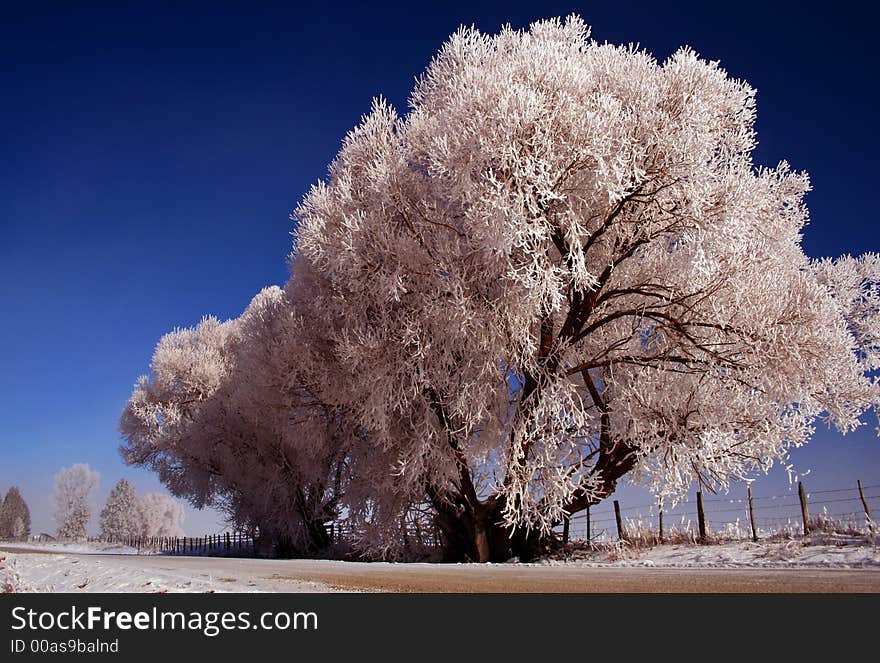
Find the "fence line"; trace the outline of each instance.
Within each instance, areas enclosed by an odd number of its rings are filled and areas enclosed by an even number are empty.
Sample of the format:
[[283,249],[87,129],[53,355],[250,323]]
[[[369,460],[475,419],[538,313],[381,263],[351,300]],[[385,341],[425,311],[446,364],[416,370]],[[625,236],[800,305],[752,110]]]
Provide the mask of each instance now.
[[[558,532],[564,541],[625,539],[645,528],[653,532],[656,523],[657,539],[684,532],[690,534],[694,541],[710,541],[719,537],[732,538],[739,531],[741,538],[755,540],[780,532],[791,533],[798,529],[805,533],[818,529],[831,518],[855,531],[875,532],[876,525],[871,516],[871,509],[880,510],[880,484],[863,485],[859,480],[850,487],[808,491],[803,483],[799,483],[799,492],[779,495],[751,496],[751,488],[746,498],[715,497],[707,499],[698,493],[694,499],[678,500],[673,507],[657,504],[621,505],[618,500],[608,500],[587,510],[571,514],[559,525]],[[140,552],[157,552],[180,555],[256,556],[259,551],[259,537],[250,532],[235,530],[195,537],[112,537],[98,541],[129,546]],[[440,541],[435,531],[424,529],[415,521],[404,526],[405,538],[412,543],[427,548],[439,547]],[[350,542],[356,536],[349,522],[328,523],[328,529],[332,543]],[[853,508],[841,510],[841,504],[852,504]],[[802,505],[799,493],[803,494],[805,501]],[[702,504],[702,519],[698,507]],[[847,493],[853,496],[838,496]]]
[[[708,539],[716,538],[719,533],[730,538],[729,532],[740,531],[743,538],[754,539],[780,532],[790,533],[796,526],[806,533],[827,525],[830,520],[837,520],[839,525],[849,530],[875,532],[876,526],[870,511],[880,509],[880,484],[865,485],[859,480],[849,487],[809,491],[803,482],[799,482],[798,492],[776,495],[752,496],[750,486],[746,497],[717,497],[708,499],[704,496],[694,495],[695,499],[684,499],[676,501],[674,506],[656,504],[618,505],[626,523],[618,539],[628,538],[627,530],[647,528],[652,531],[656,530],[658,540],[677,527],[693,533],[695,539],[699,539],[699,501],[703,502]],[[609,506],[603,503],[592,507],[590,515],[591,534],[586,531],[586,511],[571,514],[569,518],[570,538],[574,540],[613,540],[616,528],[616,516]],[[805,502],[801,503],[800,490],[804,493]]]

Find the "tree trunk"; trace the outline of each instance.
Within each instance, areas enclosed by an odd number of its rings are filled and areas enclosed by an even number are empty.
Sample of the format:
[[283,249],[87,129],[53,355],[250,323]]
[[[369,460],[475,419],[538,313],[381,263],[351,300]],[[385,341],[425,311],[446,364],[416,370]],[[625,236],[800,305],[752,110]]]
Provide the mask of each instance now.
[[481,562],[487,562],[492,561],[492,551],[489,538],[490,534],[489,530],[491,526],[483,509],[479,509],[474,518],[474,522],[473,545],[476,561]]
[[455,513],[437,513],[436,524],[442,535],[444,552],[444,562],[505,562],[516,556],[523,561],[529,561],[559,545],[555,536],[542,536],[533,531],[529,532],[521,528],[512,529],[503,525],[501,516],[502,508],[501,501],[490,499],[477,505],[477,509],[460,509]]

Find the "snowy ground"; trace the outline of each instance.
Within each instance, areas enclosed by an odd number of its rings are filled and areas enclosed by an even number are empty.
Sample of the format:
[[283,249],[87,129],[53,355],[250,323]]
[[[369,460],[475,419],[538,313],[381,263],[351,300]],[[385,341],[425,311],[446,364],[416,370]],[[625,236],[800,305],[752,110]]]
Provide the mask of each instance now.
[[19,550],[29,550],[41,552],[75,553],[94,554],[120,554],[124,555],[141,554],[150,554],[150,551],[140,551],[133,547],[120,544],[115,544],[96,542],[75,543],[71,542],[14,542],[6,543],[0,542],[0,547],[7,547]]
[[548,565],[615,566],[640,566],[672,568],[848,568],[880,569],[880,540],[858,536],[821,534],[802,539],[751,542],[742,541],[705,545],[692,544],[664,545],[640,548],[623,543],[603,544],[593,548],[585,547],[575,548],[542,562]]
[[158,555],[137,555],[135,550],[124,546],[43,544],[16,544],[0,548],[0,591],[31,592],[195,592],[325,592],[333,590],[321,583],[295,580],[280,583],[263,576],[260,566],[269,560],[254,560],[203,558],[180,558]]
[[360,591],[409,592],[497,592],[538,591],[671,592],[678,591],[819,592],[850,591],[880,592],[880,548],[866,537],[824,536],[806,541],[740,542],[702,546],[690,544],[658,546],[639,550],[626,545],[605,545],[593,549],[572,547],[565,554],[534,564],[455,565],[360,563],[319,560],[268,560],[131,554],[131,549],[91,546],[70,547],[59,544],[0,547],[0,591],[61,592],[293,592]]

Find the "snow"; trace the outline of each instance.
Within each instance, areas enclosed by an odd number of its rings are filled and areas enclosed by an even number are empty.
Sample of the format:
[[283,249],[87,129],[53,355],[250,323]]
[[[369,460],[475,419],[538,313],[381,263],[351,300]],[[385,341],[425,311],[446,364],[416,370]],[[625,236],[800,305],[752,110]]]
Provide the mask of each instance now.
[[[859,577],[847,576],[873,592],[880,584],[880,551],[878,538],[824,534],[802,539],[722,543],[707,545],[679,544],[640,548],[620,543],[570,547],[562,553],[535,563],[478,564],[370,563],[323,560],[289,560],[138,554],[131,548],[101,544],[10,544],[0,549],[0,591],[37,592],[311,592],[353,591],[533,591],[537,585],[547,591],[566,591],[575,583],[595,585],[597,579],[589,569],[656,571],[690,570],[696,574],[719,569],[751,569],[758,576],[795,570],[826,569],[825,573],[864,574]],[[829,576],[823,585],[810,585],[806,591],[831,591],[835,586]],[[789,584],[776,585],[776,591],[788,591]],[[609,585],[611,591],[634,591],[614,588],[628,585]],[[701,585],[693,585],[693,591],[704,591]],[[622,581],[632,580],[631,571]]]
[[[321,583],[291,580],[282,583],[260,574],[260,564],[270,560],[229,560],[197,558],[163,558],[159,555],[137,555],[133,549],[117,546],[108,551],[103,546],[71,545],[15,544],[15,549],[28,549],[34,552],[9,552],[10,548],[0,551],[0,591],[31,592],[93,592],[103,593],[136,592],[140,593],[165,592],[325,592],[333,590]],[[228,562],[225,566],[236,565],[243,567],[230,570],[217,562]]]
[[545,559],[541,563],[546,565],[605,566],[638,566],[684,568],[692,567],[711,568],[880,568],[880,541],[863,536],[831,535],[823,534],[805,539],[775,540],[754,542],[744,541],[705,545],[688,544],[662,545],[640,549],[622,542],[572,550],[561,556]]
[[87,554],[119,554],[123,555],[142,554],[154,554],[149,550],[139,550],[134,547],[125,545],[100,542],[62,542],[24,542],[0,543],[4,548],[20,550],[31,550],[41,552],[74,553]]

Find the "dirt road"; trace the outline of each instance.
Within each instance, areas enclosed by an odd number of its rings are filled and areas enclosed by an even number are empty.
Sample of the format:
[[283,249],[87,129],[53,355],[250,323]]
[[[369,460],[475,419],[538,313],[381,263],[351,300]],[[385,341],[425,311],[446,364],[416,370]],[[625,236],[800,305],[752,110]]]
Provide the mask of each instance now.
[[295,562],[274,577],[318,581],[336,588],[366,591],[399,592],[563,592],[609,593],[636,592],[656,593],[691,592],[753,593],[796,592],[880,592],[880,571],[813,569],[693,569],[613,567],[592,568],[513,565],[507,566],[452,566],[390,565],[379,567],[368,565],[340,569],[323,567],[320,563]]
[[[783,568],[668,568],[553,566],[516,564],[492,565],[454,565],[359,563],[316,560],[265,560],[226,558],[89,554],[65,553],[58,563],[93,565],[113,574],[147,576],[173,573],[177,577],[221,580],[225,589],[233,591],[314,591],[307,588],[322,585],[331,590],[378,592],[619,592],[675,593],[679,592],[768,593],[817,592],[828,593],[851,592],[880,592],[880,570],[869,569]],[[10,552],[33,556],[36,551],[8,548]]]

